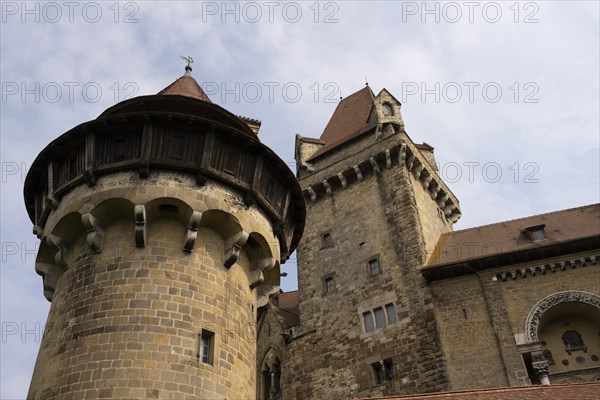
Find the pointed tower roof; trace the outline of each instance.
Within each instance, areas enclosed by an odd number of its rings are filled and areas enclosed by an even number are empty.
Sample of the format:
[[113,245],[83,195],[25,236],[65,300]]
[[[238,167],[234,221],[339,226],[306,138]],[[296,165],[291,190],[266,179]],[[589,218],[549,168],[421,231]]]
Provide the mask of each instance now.
[[[155,95],[141,96],[125,100],[109,108],[102,113],[98,118],[135,113],[160,113],[174,115],[178,114],[208,119],[233,127],[258,140],[256,132],[251,129],[247,122],[217,104],[213,103],[193,77],[191,73],[193,67],[186,65],[184,75],[160,91]],[[255,125],[261,126],[259,122],[255,121]]]
[[157,93],[157,95],[177,95],[195,98],[207,102],[211,102],[210,98],[205,93],[202,88],[192,76],[191,72],[193,68],[189,65],[185,67],[185,74],[169,85]]
[[342,143],[376,126],[368,122],[371,111],[373,106],[374,94],[369,86],[365,86],[364,88],[341,100],[319,139],[324,142],[325,146],[318,150],[311,158],[312,159],[332,149]]
[[364,127],[367,122],[375,98],[374,94],[369,86],[364,86],[366,87],[341,100],[321,136],[320,139],[326,143],[332,143],[344,138],[344,137],[357,131]]

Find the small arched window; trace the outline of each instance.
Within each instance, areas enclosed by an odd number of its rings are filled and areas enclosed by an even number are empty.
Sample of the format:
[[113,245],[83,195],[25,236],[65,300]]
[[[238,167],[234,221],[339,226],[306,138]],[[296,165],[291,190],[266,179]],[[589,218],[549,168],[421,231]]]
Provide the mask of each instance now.
[[383,111],[383,114],[386,116],[393,116],[394,114],[392,106],[388,103],[383,103],[382,107]]
[[582,350],[587,353],[587,347],[584,343],[582,337],[580,333],[574,330],[568,330],[563,333],[562,338],[563,342],[565,346],[565,351],[570,355],[574,351]]
[[261,400],[277,400],[281,398],[282,384],[281,362],[277,356],[269,359],[265,368],[262,373],[262,393]]

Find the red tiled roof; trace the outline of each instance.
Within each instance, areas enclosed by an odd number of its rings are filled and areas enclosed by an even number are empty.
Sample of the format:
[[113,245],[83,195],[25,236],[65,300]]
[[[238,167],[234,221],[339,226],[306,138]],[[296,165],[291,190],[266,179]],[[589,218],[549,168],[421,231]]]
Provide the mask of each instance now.
[[332,149],[358,135],[365,132],[365,127],[373,128],[375,125],[368,125],[368,120],[373,104],[375,96],[370,87],[366,87],[340,101],[321,136],[320,140],[326,144],[309,158],[312,159]]
[[383,399],[388,400],[425,400],[429,399],[436,400],[442,400],[446,399],[457,400],[570,400],[574,399],[581,400],[598,400],[600,397],[600,382],[587,383],[560,385],[542,385],[519,387],[503,388],[441,393],[379,398],[370,398],[369,400]]
[[156,94],[161,95],[178,95],[195,98],[203,101],[211,103],[210,99],[205,93],[201,87],[197,82],[191,75],[186,72],[186,74],[182,76],[175,81],[171,84]]
[[286,327],[294,326],[299,323],[299,296],[298,291],[290,291],[292,292],[280,293],[278,297],[279,305],[278,311],[280,316],[284,319]]
[[[450,264],[458,264],[477,259],[490,257],[518,251],[532,250],[551,245],[587,238],[600,237],[600,203],[581,207],[564,210],[538,215],[477,227],[442,234],[428,263],[424,269],[429,269]],[[532,241],[524,231],[529,227],[538,226],[544,224],[544,240]]]
[[295,314],[299,314],[299,293],[296,289],[296,291],[292,291],[279,294],[278,299],[279,297],[279,308]]

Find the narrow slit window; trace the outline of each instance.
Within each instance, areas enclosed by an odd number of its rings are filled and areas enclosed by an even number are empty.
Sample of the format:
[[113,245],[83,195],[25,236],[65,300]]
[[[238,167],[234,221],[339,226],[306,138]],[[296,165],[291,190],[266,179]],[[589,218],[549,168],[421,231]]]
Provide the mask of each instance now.
[[333,242],[331,234],[329,232],[322,234],[322,247],[325,248],[329,247],[333,247]]
[[334,290],[334,281],[333,277],[329,276],[331,277],[326,277],[324,280],[324,292],[327,293],[332,293]]
[[212,365],[214,361],[213,352],[214,354],[214,333],[207,330],[202,330],[200,337],[200,341],[199,358],[201,362]]

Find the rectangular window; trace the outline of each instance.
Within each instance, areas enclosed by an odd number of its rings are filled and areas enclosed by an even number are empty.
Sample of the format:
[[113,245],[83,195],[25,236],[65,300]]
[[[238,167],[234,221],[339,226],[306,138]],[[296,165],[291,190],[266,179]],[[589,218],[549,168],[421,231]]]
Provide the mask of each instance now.
[[525,229],[526,234],[528,235],[530,240],[535,241],[545,240],[544,231],[545,225],[543,224],[541,225],[540,225],[529,227]]
[[374,372],[375,380],[376,384],[380,384],[383,383],[384,379],[384,373],[382,364],[379,362],[377,362],[372,364],[373,372]]
[[381,308],[377,308],[374,310],[375,316],[375,321],[376,327],[377,329],[385,327],[385,317],[384,310]]
[[324,248],[329,247],[333,247],[333,241],[330,233],[324,233],[322,236],[322,247]]
[[369,272],[372,277],[377,275],[380,273],[380,269],[379,260],[376,258],[369,260],[368,265],[369,263]]
[[213,364],[214,342],[214,333],[206,330],[202,330],[200,337],[200,341],[199,358],[201,362],[208,364]]
[[363,313],[363,317],[364,327],[366,332],[370,332],[374,330],[373,320],[371,312],[368,311]]
[[389,325],[394,324],[395,324],[396,320],[396,316],[394,304],[390,303],[385,305],[386,312],[387,316],[387,321]]
[[388,381],[392,381],[394,378],[394,368],[393,363],[391,359],[388,359],[383,361],[385,372],[385,379]]
[[327,293],[332,293],[334,290],[334,281],[333,277],[328,277],[324,279],[324,292]]

